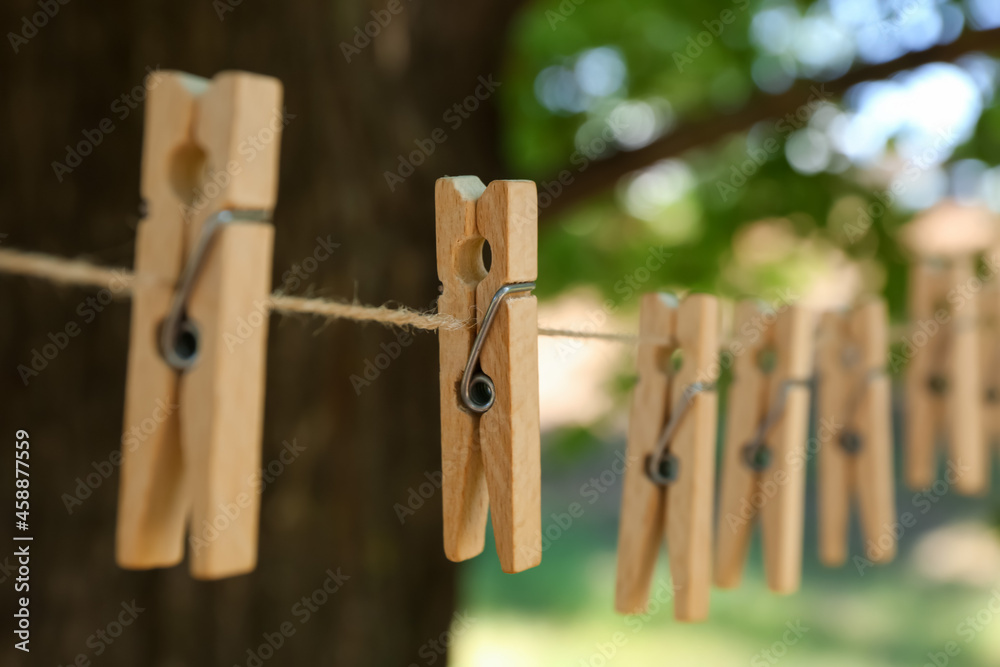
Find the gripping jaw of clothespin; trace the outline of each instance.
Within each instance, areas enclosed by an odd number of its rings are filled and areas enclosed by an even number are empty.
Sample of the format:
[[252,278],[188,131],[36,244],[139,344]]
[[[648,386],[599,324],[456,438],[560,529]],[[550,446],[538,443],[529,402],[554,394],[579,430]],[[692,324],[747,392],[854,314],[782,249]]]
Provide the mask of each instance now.
[[818,339],[818,473],[819,553],[821,561],[828,566],[841,566],[847,558],[849,515],[852,495],[856,497],[866,547],[863,556],[876,564],[892,561],[896,550],[896,535],[891,529],[896,519],[894,499],[890,381],[885,371],[888,349],[888,317],[885,301],[872,299],[846,312],[827,312],[821,318]]
[[[619,530],[615,609],[622,613],[641,613],[646,609],[661,540],[666,537],[674,595],[675,617],[683,621],[700,621],[707,618],[711,583],[712,523],[717,405],[715,388],[718,372],[718,301],[710,295],[689,295],[679,306],[671,296],[646,293],[641,304],[640,341],[637,354],[638,381],[634,394],[628,434],[628,449]],[[680,349],[682,365],[675,371],[671,367],[671,356]]]
[[[159,72],[147,100],[141,184],[147,215],[138,228],[126,397],[116,550],[118,563],[124,568],[143,569],[174,565],[183,559],[186,525],[190,526],[189,560],[193,577],[215,579],[251,571],[256,564],[259,493],[253,482],[260,465],[268,309],[274,228],[266,222],[275,203],[281,122],[281,85],[276,79],[240,72],[223,72],[210,81],[175,72]],[[177,303],[178,281],[195,265],[183,311],[183,325],[171,350],[160,345],[163,323]],[[168,353],[186,361],[183,370],[167,362]]]
[[716,544],[715,581],[722,589],[739,586],[753,525],[759,514],[762,523],[765,572],[769,588],[776,593],[788,594],[798,590],[801,574],[807,436],[813,352],[814,317],[807,309],[785,305],[779,310],[759,306],[755,301],[737,303],[733,329],[740,335],[728,348],[735,359],[733,381],[730,387]]
[[989,483],[986,433],[984,429],[984,399],[979,335],[978,308],[981,300],[972,288],[979,283],[975,275],[973,257],[958,256],[947,259],[920,258],[911,266],[909,292],[909,311],[911,329],[904,343],[904,354],[909,358],[906,376],[906,483],[915,490],[927,489],[937,478],[936,442],[941,436],[947,440],[947,477],[958,492],[969,496],[985,493]]
[[[452,561],[463,561],[480,553],[484,547],[487,507],[491,512],[499,558],[504,572],[519,572],[541,563],[540,454],[538,391],[537,300],[529,293],[537,276],[537,194],[531,181],[494,181],[486,188],[477,177],[440,178],[436,185],[436,219],[438,274],[443,287],[437,311],[464,320],[475,318],[478,328],[439,331],[444,535],[445,554]],[[484,244],[489,243],[491,262],[488,271],[483,260]],[[481,401],[492,391],[492,404],[483,411]],[[489,378],[492,390],[483,379]]]

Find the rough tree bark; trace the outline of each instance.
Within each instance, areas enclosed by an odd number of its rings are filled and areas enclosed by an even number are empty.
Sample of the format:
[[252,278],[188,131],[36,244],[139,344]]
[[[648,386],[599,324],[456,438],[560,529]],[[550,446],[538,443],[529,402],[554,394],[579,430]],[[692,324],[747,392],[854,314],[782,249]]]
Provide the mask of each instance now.
[[[440,466],[437,417],[436,337],[417,333],[390,365],[357,394],[351,381],[398,333],[375,325],[271,317],[263,462],[276,459],[286,440],[306,448],[263,493],[259,569],[250,575],[215,583],[192,582],[184,566],[164,571],[126,573],[113,564],[113,533],[118,477],[113,469],[70,514],[63,502],[89,474],[102,470],[120,443],[129,309],[127,299],[96,308],[86,303],[95,292],[0,275],[0,346],[3,356],[0,421],[7,439],[0,498],[11,499],[14,430],[29,429],[32,443],[32,653],[26,657],[4,641],[0,661],[6,665],[72,664],[80,653],[100,665],[248,665],[249,655],[287,620],[297,631],[263,665],[428,665],[419,647],[448,628],[454,605],[454,569],[442,556],[439,499],[431,499],[402,525],[393,508]],[[126,266],[132,265],[143,113],[114,102],[141,84],[148,68],[178,69],[207,77],[228,68],[278,76],[284,84],[288,122],[282,142],[274,281],[315,251],[318,236],[341,245],[306,281],[320,295],[428,307],[437,296],[433,236],[433,182],[438,176],[471,173],[484,179],[518,176],[501,171],[495,108],[490,99],[455,128],[442,115],[476,90],[478,76],[498,75],[506,31],[516,2],[400,2],[401,10],[348,62],[341,50],[386,2],[188,0],[60,4],[36,34],[23,23],[41,10],[35,0],[9,0],[0,11],[0,28],[28,39],[0,47],[0,104],[5,127],[0,175],[3,245]],[[383,175],[439,127],[448,138],[392,192]],[[17,369],[70,323],[82,329],[26,386]],[[108,117],[115,128],[60,182],[52,166]],[[305,624],[291,607],[323,585],[327,568],[351,577]],[[93,633],[108,626],[133,599],[145,611],[109,645]],[[2,608],[13,612],[12,548],[0,548]]]

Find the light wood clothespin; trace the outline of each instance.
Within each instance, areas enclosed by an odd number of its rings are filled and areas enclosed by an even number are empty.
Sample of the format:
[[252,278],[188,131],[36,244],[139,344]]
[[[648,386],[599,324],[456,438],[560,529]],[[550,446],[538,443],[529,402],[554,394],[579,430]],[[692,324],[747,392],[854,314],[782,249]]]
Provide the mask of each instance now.
[[[980,319],[980,353],[983,405],[983,425],[986,450],[985,461],[988,473],[991,459],[990,452],[1000,447],[1000,276],[992,275],[985,283],[980,295],[978,315]],[[993,249],[997,255],[989,260],[995,263],[1000,255],[1000,249]]]
[[[640,320],[640,340],[637,355],[638,382],[634,393],[628,433],[627,460],[620,517],[616,590],[616,610],[631,614],[645,612],[661,542],[665,534],[675,596],[674,603],[675,618],[684,622],[707,619],[711,584],[712,526],[717,412],[716,382],[719,370],[718,345],[719,307],[716,297],[698,294],[688,296],[679,304],[667,295],[652,293],[642,296]],[[682,354],[681,367],[672,373],[670,356],[678,349]]]
[[[268,311],[274,229],[267,222],[276,199],[282,87],[277,79],[240,72],[221,72],[211,81],[176,72],[163,72],[149,93],[146,109],[141,187],[148,214],[137,230],[134,288],[126,392],[122,465],[116,548],[118,564],[128,569],[144,569],[174,565],[183,559],[186,524],[190,524],[189,568],[195,578],[214,579],[252,571],[257,557],[259,494],[252,480],[260,468]],[[240,322],[249,323],[249,332],[238,329]]]
[[797,591],[801,576],[807,436],[814,341],[814,315],[799,306],[787,306],[780,312],[762,308],[753,300],[737,303],[733,330],[744,337],[729,346],[735,358],[734,378],[730,388],[718,521],[715,581],[722,589],[739,586],[753,526],[759,513],[762,521],[765,574],[770,591],[785,594]]
[[906,376],[906,477],[908,485],[915,490],[927,489],[937,478],[936,445],[938,438],[944,437],[947,444],[947,476],[958,492],[969,495],[985,493],[989,482],[983,412],[984,401],[978,325],[978,297],[968,290],[975,280],[973,257],[966,255],[943,259],[920,258],[911,266],[909,290],[909,314],[911,326],[904,352],[909,358]]
[[847,559],[849,515],[852,495],[856,496],[861,525],[866,542],[865,556],[873,562],[884,563],[892,560],[896,550],[896,537],[891,528],[896,519],[894,499],[890,381],[885,371],[888,349],[888,317],[885,301],[872,299],[845,313],[827,312],[822,316],[819,330],[818,407],[819,454],[818,471],[819,553],[821,561],[828,566],[841,566]]
[[[475,317],[477,329],[439,330],[444,537],[445,555],[454,562],[468,559],[483,551],[488,507],[491,512],[498,554],[503,572],[520,572],[541,562],[540,443],[536,297],[529,294],[537,277],[537,198],[535,184],[530,181],[494,181],[486,188],[477,177],[440,178],[435,185],[438,277],[443,285],[437,311],[464,320]],[[484,263],[484,241],[489,244],[491,263],[488,269]]]

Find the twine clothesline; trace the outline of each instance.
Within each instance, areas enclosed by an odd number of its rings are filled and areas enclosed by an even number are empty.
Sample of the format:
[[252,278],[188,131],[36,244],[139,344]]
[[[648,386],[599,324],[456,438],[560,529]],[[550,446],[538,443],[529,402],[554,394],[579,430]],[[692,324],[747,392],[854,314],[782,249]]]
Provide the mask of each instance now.
[[[389,326],[408,327],[431,331],[470,328],[475,324],[473,320],[461,320],[448,314],[423,312],[404,307],[374,306],[310,297],[291,296],[275,291],[268,300],[272,311],[289,314],[308,314],[331,319],[344,319],[362,322],[374,322]],[[83,260],[63,258],[47,254],[0,248],[0,273],[4,273],[42,279],[58,284],[111,289],[113,297],[130,297],[136,276],[130,269],[97,265]],[[626,333],[600,332],[538,327],[539,336],[594,339],[613,342],[636,343],[640,337]]]

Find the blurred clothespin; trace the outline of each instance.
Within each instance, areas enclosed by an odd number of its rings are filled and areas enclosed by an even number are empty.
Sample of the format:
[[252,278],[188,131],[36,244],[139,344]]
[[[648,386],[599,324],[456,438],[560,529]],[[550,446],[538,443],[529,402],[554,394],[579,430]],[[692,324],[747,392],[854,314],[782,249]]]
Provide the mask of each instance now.
[[[908,486],[916,490],[928,489],[938,479],[937,444],[940,437],[946,441],[947,461],[943,479],[960,493],[969,495],[985,493],[989,482],[986,433],[984,429],[984,404],[979,315],[983,277],[976,272],[978,255],[997,244],[997,214],[982,205],[964,205],[947,198],[918,215],[898,232],[899,241],[912,253],[908,291],[910,330],[903,341],[902,352],[907,360],[905,426],[905,475]],[[988,275],[997,273],[994,265],[987,261]]]
[[728,589],[739,585],[753,526],[759,513],[762,523],[765,572],[769,588],[776,593],[791,593],[798,589],[801,573],[809,403],[814,343],[814,314],[798,306],[786,306],[783,310],[761,309],[755,301],[737,303],[733,330],[747,339],[737,339],[729,346],[735,359],[733,382],[730,386],[718,522],[715,579],[717,585]]
[[[629,423],[627,461],[620,518],[615,608],[622,613],[641,613],[646,609],[661,542],[665,534],[673,586],[675,618],[687,622],[707,619],[711,584],[712,525],[717,412],[716,382],[719,370],[718,345],[719,307],[716,297],[698,294],[688,296],[679,304],[666,294],[645,294],[641,303],[640,340],[637,355],[638,382],[635,389]],[[673,369],[672,353],[681,353],[679,368]]]
[[890,529],[896,520],[893,482],[891,406],[890,382],[885,369],[888,351],[888,317],[885,301],[872,299],[845,313],[827,312],[822,316],[819,330],[818,407],[819,454],[818,471],[819,553],[821,561],[828,566],[841,566],[847,559],[849,515],[852,495],[856,496],[861,525],[866,542],[865,557],[876,564],[892,561],[896,550],[896,534]]
[[[1000,448],[1000,276],[993,274],[984,282],[984,286],[980,294],[979,308],[980,356],[983,404],[983,422],[986,453],[984,463],[988,472],[991,458],[988,453],[995,448]],[[994,249],[992,255],[987,255],[987,263],[995,267],[1000,257],[1000,249]]]
[[541,562],[540,445],[536,298],[530,294],[537,276],[537,195],[533,181],[494,181],[486,188],[476,176],[440,178],[435,185],[438,277],[443,285],[437,311],[464,320],[475,317],[479,329],[439,330],[444,536],[445,554],[451,561],[467,560],[483,551],[488,507],[491,513],[498,554],[504,572],[520,572]]
[[[147,214],[138,227],[126,397],[116,552],[118,563],[124,568],[141,569],[174,565],[183,558],[186,527],[189,523],[191,573],[199,579],[214,579],[252,571],[257,557],[259,494],[252,481],[260,466],[269,292],[274,228],[267,222],[276,199],[281,118],[281,83],[275,79],[242,72],[223,72],[210,81],[176,72],[164,72],[150,89],[146,109],[141,186]],[[256,327],[249,334],[237,333],[238,319]]]
[[904,354],[909,357],[906,376],[906,477],[908,485],[915,490],[927,489],[937,480],[936,446],[938,438],[944,437],[947,444],[948,460],[946,478],[960,493],[972,495],[985,492],[988,484],[988,470],[983,415],[984,403],[978,327],[978,299],[968,288],[976,279],[971,256],[957,256],[946,260],[921,258],[911,266],[909,292],[910,333],[904,343]]

